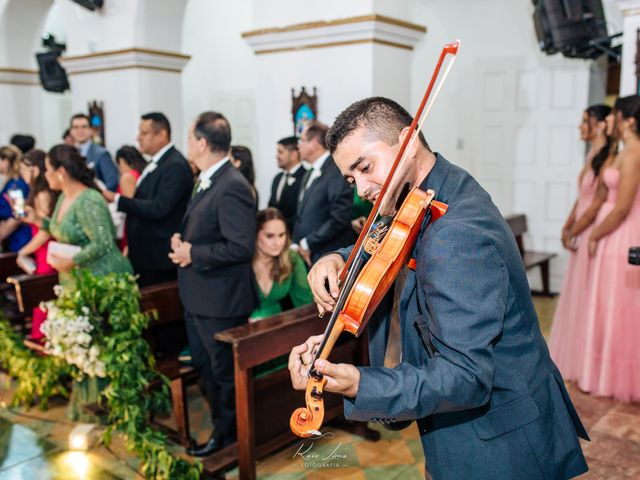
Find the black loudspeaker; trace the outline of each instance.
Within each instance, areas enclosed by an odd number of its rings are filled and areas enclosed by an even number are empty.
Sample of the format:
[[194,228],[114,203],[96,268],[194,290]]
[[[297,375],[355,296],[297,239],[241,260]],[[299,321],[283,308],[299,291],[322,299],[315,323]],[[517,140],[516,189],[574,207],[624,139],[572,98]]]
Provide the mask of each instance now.
[[566,57],[592,59],[596,58],[602,54],[604,50],[609,48],[611,44],[607,31],[604,12],[601,0],[533,0],[535,7],[533,17],[536,33],[541,50],[549,54],[560,52]]
[[631,247],[630,249],[629,247],[628,258],[628,263],[634,265],[640,265],[640,247]]
[[103,7],[103,0],[72,0],[76,3],[90,10],[94,11]]
[[42,86],[47,91],[61,93],[69,89],[68,79],[65,71],[58,61],[59,53],[57,52],[46,52],[42,53],[37,53],[36,57],[39,67],[39,75]]

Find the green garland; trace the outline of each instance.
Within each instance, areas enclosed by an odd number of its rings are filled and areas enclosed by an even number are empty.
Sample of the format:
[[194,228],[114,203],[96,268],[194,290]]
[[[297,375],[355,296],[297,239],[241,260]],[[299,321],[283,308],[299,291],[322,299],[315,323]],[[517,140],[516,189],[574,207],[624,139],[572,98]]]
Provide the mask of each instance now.
[[11,402],[11,406],[32,406],[37,402],[40,409],[45,410],[48,405],[48,400],[55,395],[61,395],[68,398],[68,393],[65,387],[67,378],[71,372],[69,365],[59,358],[48,356],[42,357],[24,346],[21,337],[10,325],[6,319],[0,317],[0,367],[16,380],[16,388]]
[[[142,462],[142,471],[146,477],[160,480],[171,479],[199,480],[202,470],[202,463],[194,463],[172,456],[166,448],[166,435],[151,428],[148,423],[149,412],[169,411],[168,380],[154,370],[155,360],[142,334],[149,322],[149,316],[140,312],[140,294],[134,277],[126,274],[111,274],[104,276],[96,276],[85,270],[76,273],[76,288],[71,292],[63,291],[53,303],[56,307],[72,310],[78,315],[87,315],[87,308],[94,324],[102,326],[93,335],[98,342],[101,350],[100,358],[105,364],[109,385],[103,392],[108,412],[108,422],[103,437],[104,445],[109,445],[114,430],[125,435],[127,449],[137,454]],[[28,363],[22,363],[22,367],[29,377],[37,377],[34,372],[44,372],[49,376],[35,387],[25,381],[24,375],[18,373],[18,391],[41,395],[41,401],[56,393],[66,393],[54,390],[55,380],[73,370],[77,376],[80,371],[74,366],[60,364],[60,360],[52,357],[37,357],[30,353],[21,351],[16,345],[17,337],[5,328],[0,328],[0,350],[5,342],[12,345],[12,353],[5,355],[12,365],[15,361],[14,355],[28,357]],[[33,400],[22,392],[20,397],[14,399],[14,403],[24,404],[21,399]],[[148,389],[151,383],[160,384],[160,388]],[[0,357],[0,364],[5,357],[3,353]]]

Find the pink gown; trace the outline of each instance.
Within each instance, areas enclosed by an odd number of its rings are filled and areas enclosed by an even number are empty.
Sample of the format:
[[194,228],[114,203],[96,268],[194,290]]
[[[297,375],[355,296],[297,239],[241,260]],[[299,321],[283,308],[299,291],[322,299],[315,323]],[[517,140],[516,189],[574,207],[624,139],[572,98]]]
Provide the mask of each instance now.
[[[569,252],[568,262],[563,284],[554,315],[549,342],[550,354],[566,380],[578,380],[582,371],[584,352],[584,316],[582,308],[589,289],[588,274],[590,259],[588,252],[588,238],[593,227],[589,226],[577,239],[577,250]],[[593,170],[590,168],[584,175],[579,185],[578,199],[576,209],[576,221],[588,208],[594,199],[597,187]]]
[[[43,275],[52,274],[57,271],[46,262],[49,241],[43,245],[33,253],[33,258],[36,264],[36,270],[34,271],[34,275]],[[34,307],[32,314],[32,322],[31,337],[34,339],[39,339],[43,337],[43,335],[40,330],[41,325],[45,321],[47,316],[45,311],[44,311],[38,307]],[[38,227],[31,225],[33,237],[38,231]]]
[[[589,271],[590,292],[583,300],[585,304],[585,347],[582,371],[578,381],[579,388],[600,396],[612,396],[623,401],[640,401],[640,267],[628,264],[628,247],[640,245],[640,189],[638,189],[628,216],[617,229],[599,241],[596,253],[592,260]],[[601,223],[614,207],[618,192],[620,173],[618,169],[608,168],[603,173],[603,178],[609,189],[607,200],[600,210],[595,225]]]

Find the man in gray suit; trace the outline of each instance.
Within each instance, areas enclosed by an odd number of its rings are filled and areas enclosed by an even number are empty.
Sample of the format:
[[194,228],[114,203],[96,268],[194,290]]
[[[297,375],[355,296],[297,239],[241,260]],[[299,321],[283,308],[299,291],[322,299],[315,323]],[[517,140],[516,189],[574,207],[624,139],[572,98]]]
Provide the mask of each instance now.
[[106,187],[110,191],[114,192],[117,190],[119,181],[119,172],[108,151],[103,147],[93,142],[92,138],[94,133],[87,115],[79,113],[74,115],[71,119],[70,126],[70,133],[74,140],[76,146],[80,152],[86,159],[87,165],[96,172],[96,176]]
[[[436,199],[449,205],[448,213],[430,225],[424,224],[414,247],[415,271],[405,268],[405,282],[399,293],[399,315],[390,315],[388,306],[379,308],[368,324],[370,368],[317,360],[313,368],[327,379],[326,390],[343,394],[346,418],[390,424],[413,420],[417,421],[429,473],[434,480],[499,480],[566,479],[582,474],[588,469],[577,437],[588,438],[540,332],[523,264],[512,233],[486,191],[465,171],[430,150],[422,134],[409,149],[395,185],[436,190]],[[343,175],[357,186],[359,195],[375,202],[413,118],[398,104],[386,98],[376,97],[358,101],[338,116],[326,140]],[[321,258],[308,275],[320,312],[333,310],[338,294],[337,275],[344,264],[349,248]],[[289,364],[293,387],[304,389],[313,353],[323,337],[319,335],[292,349]],[[384,210],[393,214],[399,193],[385,201]],[[395,342],[401,355],[392,362]]]

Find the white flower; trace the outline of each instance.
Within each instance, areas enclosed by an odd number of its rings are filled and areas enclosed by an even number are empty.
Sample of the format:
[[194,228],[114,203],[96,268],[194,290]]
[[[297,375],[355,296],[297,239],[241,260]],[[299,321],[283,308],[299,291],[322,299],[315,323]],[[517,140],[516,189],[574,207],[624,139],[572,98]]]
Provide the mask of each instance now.
[[200,185],[199,186],[198,191],[204,191],[210,188],[212,184],[210,177],[200,181]]
[[287,185],[289,186],[293,185],[296,181],[296,177],[292,176],[289,176],[287,179]]
[[58,284],[53,287],[54,294],[58,297],[61,295],[64,289],[63,289],[62,285],[61,285]]
[[157,163],[152,161],[147,165],[143,171],[143,174],[147,175],[153,172],[158,166],[158,164]]

